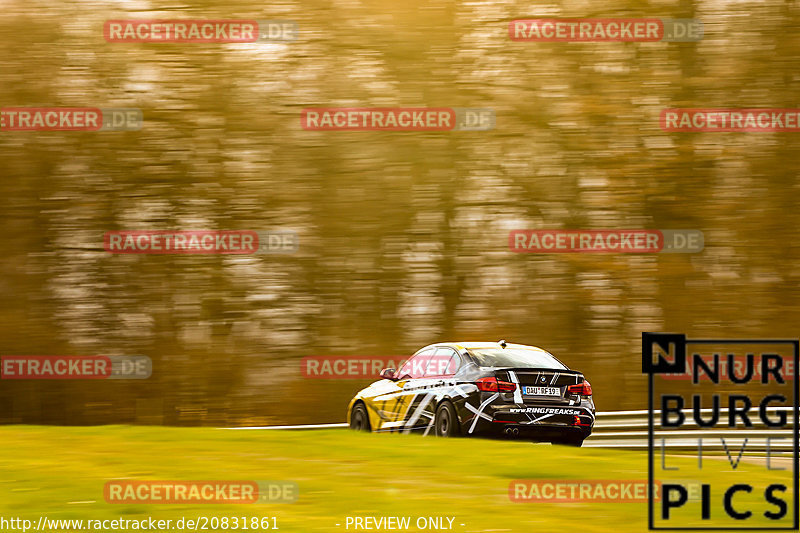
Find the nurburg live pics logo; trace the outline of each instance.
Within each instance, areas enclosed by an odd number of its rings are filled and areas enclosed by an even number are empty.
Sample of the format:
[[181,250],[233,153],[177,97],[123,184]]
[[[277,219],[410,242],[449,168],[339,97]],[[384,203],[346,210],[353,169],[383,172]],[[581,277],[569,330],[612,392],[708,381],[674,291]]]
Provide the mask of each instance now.
[[[648,465],[648,530],[797,530],[800,523],[798,489],[798,459],[799,443],[798,380],[786,377],[791,361],[797,369],[800,341],[793,339],[688,339],[684,334],[642,333],[642,372],[648,374]],[[687,479],[687,472],[702,484],[700,497],[692,501],[681,479]],[[676,381],[668,376],[691,374],[691,380]],[[653,499],[654,484],[661,487],[660,499]],[[654,454],[660,454],[659,463],[654,465]],[[733,372],[734,366],[747,371]]]

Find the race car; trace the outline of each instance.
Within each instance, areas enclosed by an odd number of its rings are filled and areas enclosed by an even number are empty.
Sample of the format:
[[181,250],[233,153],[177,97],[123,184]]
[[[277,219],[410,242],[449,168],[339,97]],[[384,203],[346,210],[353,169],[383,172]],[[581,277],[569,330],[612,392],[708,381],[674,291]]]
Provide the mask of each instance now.
[[357,393],[348,406],[347,422],[353,430],[380,432],[418,432],[447,437],[480,435],[524,439],[576,446],[580,446],[591,433],[595,418],[592,388],[582,373],[570,369],[549,352],[533,346],[501,342],[481,342],[439,343],[423,347],[397,369],[388,368],[381,371],[380,379]]

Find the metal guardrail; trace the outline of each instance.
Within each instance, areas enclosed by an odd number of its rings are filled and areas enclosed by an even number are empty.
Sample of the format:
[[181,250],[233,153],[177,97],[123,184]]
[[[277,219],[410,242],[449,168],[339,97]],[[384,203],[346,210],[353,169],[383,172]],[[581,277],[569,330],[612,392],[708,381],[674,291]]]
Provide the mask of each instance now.
[[[751,414],[752,428],[735,427],[706,429],[697,425],[690,410],[683,410],[685,420],[679,429],[659,429],[660,409],[653,413],[656,418],[654,430],[654,447],[660,449],[664,438],[663,448],[672,450],[685,449],[695,449],[701,446],[703,450],[723,451],[727,448],[733,453],[738,453],[747,437],[747,452],[755,452],[764,453],[769,445],[770,450],[781,451],[793,449],[793,429],[768,429],[759,416]],[[593,434],[584,442],[584,447],[596,447],[642,449],[648,447],[648,410],[637,411],[614,411],[597,413]],[[782,411],[789,413],[793,412],[793,407],[772,407],[765,410],[771,414]],[[727,410],[720,409],[720,420],[726,420],[728,416]],[[700,413],[707,416],[714,411],[711,409],[701,409]],[[697,443],[702,437],[702,444]]]

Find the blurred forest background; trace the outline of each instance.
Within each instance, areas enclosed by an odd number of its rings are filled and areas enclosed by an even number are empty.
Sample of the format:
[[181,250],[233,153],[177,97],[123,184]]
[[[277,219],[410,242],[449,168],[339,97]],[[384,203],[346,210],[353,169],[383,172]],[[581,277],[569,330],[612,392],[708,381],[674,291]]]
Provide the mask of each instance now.
[[[222,425],[342,421],[348,400],[366,381],[303,380],[299,358],[310,355],[408,355],[425,344],[448,340],[507,340],[541,346],[589,377],[599,410],[646,407],[646,382],[640,371],[641,331],[676,331],[695,337],[796,337],[800,270],[797,237],[800,133],[664,133],[657,126],[664,107],[800,107],[800,7],[796,0],[567,1],[534,3],[517,0],[367,2],[362,0],[195,1],[0,0],[0,106],[138,107],[145,113],[141,132],[0,132],[0,207],[5,229],[0,236],[0,355],[147,355],[154,361],[149,381],[0,382],[0,423]],[[297,230],[300,250],[292,255],[224,256],[110,255],[101,249],[104,231],[138,229],[275,229]],[[507,250],[510,229],[621,228],[699,229],[706,235],[703,253],[682,255],[516,254]],[[542,43],[509,41],[507,23],[516,17],[696,17],[704,23],[705,39],[694,43]],[[377,106],[481,107],[495,109],[498,126],[491,132],[317,132],[299,127],[302,107]],[[246,44],[111,44],[102,39],[103,21],[122,18],[284,19],[298,22],[301,35],[295,42]]]

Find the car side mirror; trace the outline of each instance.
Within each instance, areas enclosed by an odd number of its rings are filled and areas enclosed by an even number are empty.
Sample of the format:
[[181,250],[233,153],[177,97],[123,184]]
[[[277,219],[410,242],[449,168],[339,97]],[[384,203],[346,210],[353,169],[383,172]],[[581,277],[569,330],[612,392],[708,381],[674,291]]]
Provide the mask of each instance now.
[[395,378],[395,374],[396,370],[393,368],[386,368],[382,370],[381,371],[379,375],[379,376],[384,379],[394,380]]

